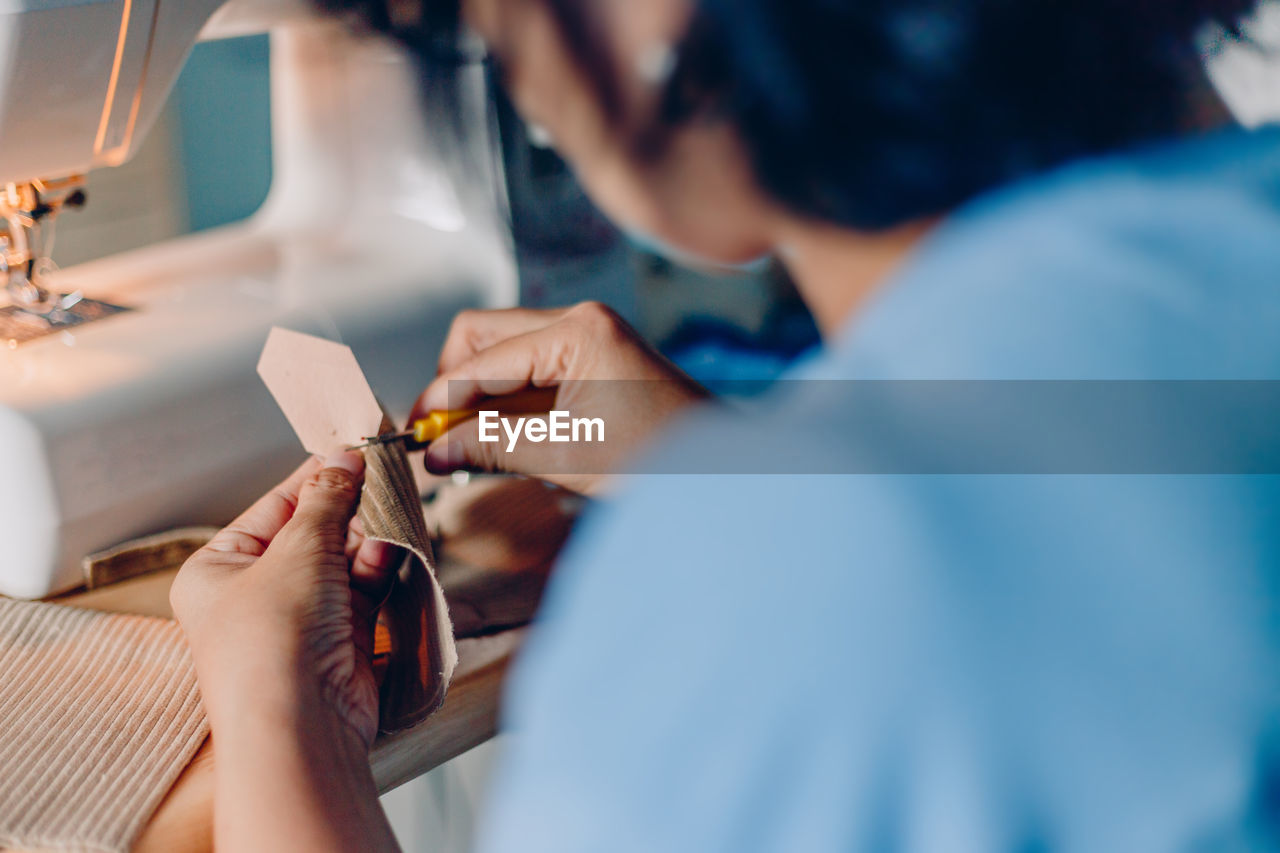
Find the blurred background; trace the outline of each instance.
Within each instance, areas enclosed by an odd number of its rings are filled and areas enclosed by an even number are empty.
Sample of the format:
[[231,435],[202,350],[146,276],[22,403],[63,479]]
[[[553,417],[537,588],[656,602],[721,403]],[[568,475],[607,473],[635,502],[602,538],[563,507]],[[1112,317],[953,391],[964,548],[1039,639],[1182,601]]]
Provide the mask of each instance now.
[[[628,241],[593,208],[562,161],[521,123],[496,87],[492,87],[507,181],[507,201],[520,274],[522,304],[539,308],[595,298],[612,306],[686,370],[714,387],[718,380],[770,379],[818,342],[815,328],[784,272],[776,263],[737,273],[689,270]],[[66,266],[182,234],[230,224],[252,215],[266,198],[271,183],[269,38],[264,35],[198,43],[158,124],[135,159],[121,168],[95,171],[88,177],[89,206],[60,218],[54,260]],[[1280,116],[1280,0],[1263,5],[1246,26],[1246,44],[1231,47],[1210,61],[1210,77],[1241,122],[1256,125]]]
[[[611,305],[686,370],[714,388],[718,380],[770,379],[817,342],[817,331],[782,269],[773,263],[737,273],[689,270],[630,242],[600,215],[582,193],[564,163],[522,124],[494,86],[495,114],[502,141],[510,217],[521,280],[521,303],[533,307],[563,305],[594,298]],[[230,224],[252,215],[265,199],[271,184],[269,38],[263,35],[198,43],[156,127],[135,159],[120,168],[96,171],[88,177],[89,206],[60,218],[54,260],[63,267],[183,234]],[[1236,115],[1246,124],[1259,124],[1280,116],[1280,0],[1273,0],[1246,23],[1246,44],[1231,47],[1210,61],[1210,77]]]
[[[588,201],[559,157],[525,127],[495,88],[496,118],[501,131],[511,224],[520,273],[522,304],[535,307],[564,305],[591,298],[608,303],[694,375],[713,384],[718,379],[765,379],[777,375],[793,357],[817,343],[813,324],[782,270],[768,262],[750,271],[705,272],[683,268],[626,240]],[[176,236],[233,223],[252,215],[264,201],[271,184],[269,41],[265,35],[198,43],[163,114],[136,157],[120,168],[95,171],[88,176],[89,205],[60,218],[53,256],[59,266],[68,266]]]

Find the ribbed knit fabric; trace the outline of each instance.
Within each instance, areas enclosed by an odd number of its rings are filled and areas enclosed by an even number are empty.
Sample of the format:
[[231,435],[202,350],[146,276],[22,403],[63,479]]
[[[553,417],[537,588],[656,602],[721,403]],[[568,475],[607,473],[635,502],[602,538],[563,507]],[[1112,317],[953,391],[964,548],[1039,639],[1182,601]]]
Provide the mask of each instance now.
[[359,513],[367,538],[393,543],[409,552],[381,611],[391,638],[391,652],[381,689],[379,728],[384,732],[393,732],[418,723],[441,705],[458,659],[446,602],[435,574],[434,559],[417,489],[403,445],[398,443],[376,444],[365,449],[366,475]]
[[0,847],[66,851],[126,851],[208,733],[187,647],[177,623],[148,617],[101,613],[58,605],[0,599]]

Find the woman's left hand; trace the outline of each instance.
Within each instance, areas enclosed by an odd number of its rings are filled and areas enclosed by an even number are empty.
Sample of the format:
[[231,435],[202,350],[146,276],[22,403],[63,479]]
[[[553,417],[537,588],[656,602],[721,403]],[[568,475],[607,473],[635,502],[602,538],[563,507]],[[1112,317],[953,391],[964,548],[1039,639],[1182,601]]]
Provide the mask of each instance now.
[[317,458],[308,461],[188,560],[176,578],[170,594],[173,610],[189,640],[205,704],[216,736],[220,727],[234,727],[249,714],[300,715],[316,711],[307,705],[319,699],[369,747],[377,730],[377,689],[371,667],[375,612],[389,581],[394,548],[364,538],[357,519],[353,521],[363,476],[363,458],[347,451],[321,464]]
[[390,580],[393,548],[365,539],[353,517],[362,484],[363,458],[347,451],[321,463],[311,459],[188,560],[175,580],[169,597],[189,642],[214,741],[214,848],[241,851],[306,850],[310,851],[397,850],[396,842],[380,806],[367,754],[378,727],[377,689],[371,667],[375,610]]

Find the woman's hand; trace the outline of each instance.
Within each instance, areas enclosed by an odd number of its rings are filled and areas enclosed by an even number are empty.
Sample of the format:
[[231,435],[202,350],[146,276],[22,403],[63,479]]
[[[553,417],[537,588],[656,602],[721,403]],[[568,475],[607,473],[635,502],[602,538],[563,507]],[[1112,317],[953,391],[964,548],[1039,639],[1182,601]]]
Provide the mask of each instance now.
[[455,318],[440,357],[438,376],[416,402],[412,419],[431,411],[483,407],[485,398],[505,396],[528,388],[556,388],[555,409],[569,412],[572,418],[599,418],[604,421],[605,442],[596,444],[517,441],[515,448],[508,452],[508,436],[500,430],[497,442],[480,442],[478,419],[466,420],[432,443],[426,454],[427,469],[437,474],[462,469],[511,472],[537,476],[582,493],[595,492],[608,474],[622,470],[636,450],[678,411],[706,397],[706,391],[642,340],[617,314],[599,303],[585,302],[566,309],[537,310],[464,311]]
[[365,539],[353,516],[361,488],[363,458],[348,451],[326,461],[309,460],[187,561],[175,580],[169,597],[191,648],[215,746],[215,839],[218,850],[394,850],[395,842],[379,806],[367,754],[377,730],[378,693],[371,667],[375,611],[389,580],[396,549]]
[[[175,580],[169,597],[191,647],[204,700],[214,726],[252,712],[257,700],[290,701],[317,695],[369,746],[377,729],[377,690],[371,667],[375,611],[389,579],[391,550],[386,544],[365,540],[353,515],[360,492],[364,459],[349,451],[330,460],[325,468],[313,457],[189,559]],[[268,696],[262,678],[278,686],[282,695]]]

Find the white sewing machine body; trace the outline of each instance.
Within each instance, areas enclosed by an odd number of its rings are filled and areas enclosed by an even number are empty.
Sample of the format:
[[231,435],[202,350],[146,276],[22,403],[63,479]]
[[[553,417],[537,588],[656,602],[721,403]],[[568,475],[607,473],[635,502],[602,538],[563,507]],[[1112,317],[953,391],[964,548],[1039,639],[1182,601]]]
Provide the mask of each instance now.
[[[261,211],[241,223],[59,271],[51,278],[58,289],[129,307],[130,311],[12,345],[0,339],[0,445],[8,451],[6,485],[0,493],[0,594],[32,599],[81,584],[83,556],[137,536],[177,526],[224,522],[302,459],[295,438],[253,370],[269,328],[277,324],[338,338],[353,347],[382,402],[400,416],[434,372],[435,354],[454,313],[465,306],[510,304],[518,287],[509,237],[497,204],[502,184],[499,162],[460,199],[426,136],[412,65],[389,44],[350,35],[339,23],[316,20],[302,0],[234,0],[223,9],[221,0],[0,0],[0,180],[0,184],[56,177],[125,161],[157,114],[187,53],[202,32],[207,37],[271,30],[273,186]],[[488,146],[486,104],[477,71],[472,131]]]

